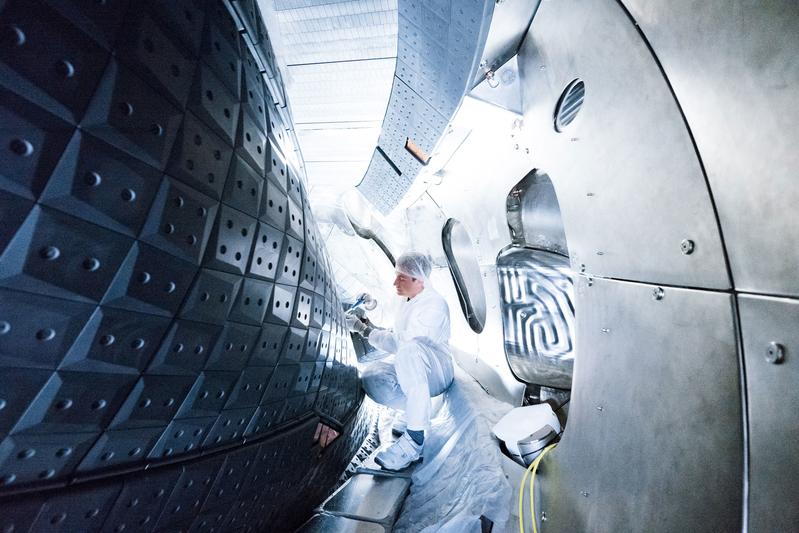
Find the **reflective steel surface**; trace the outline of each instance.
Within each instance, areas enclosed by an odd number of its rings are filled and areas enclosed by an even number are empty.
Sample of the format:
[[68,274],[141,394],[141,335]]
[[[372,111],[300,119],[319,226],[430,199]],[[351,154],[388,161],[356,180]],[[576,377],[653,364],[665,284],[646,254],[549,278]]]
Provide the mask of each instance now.
[[472,330],[478,333],[482,332],[486,318],[486,302],[480,269],[475,257],[474,247],[470,236],[464,225],[454,219],[449,219],[442,230],[442,243],[447,259],[451,275],[457,291],[462,311]]
[[509,248],[497,257],[497,274],[500,287],[505,350],[509,365],[517,378],[527,383],[566,389],[571,388],[572,374],[575,356],[575,312],[573,300],[573,289],[574,277],[566,257],[546,251],[523,248]]

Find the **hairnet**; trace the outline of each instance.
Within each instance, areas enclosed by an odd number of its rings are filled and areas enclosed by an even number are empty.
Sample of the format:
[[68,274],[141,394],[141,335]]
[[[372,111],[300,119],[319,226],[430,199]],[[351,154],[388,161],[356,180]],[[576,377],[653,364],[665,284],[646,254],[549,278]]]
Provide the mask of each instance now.
[[426,281],[429,277],[431,272],[431,260],[429,256],[418,252],[406,252],[399,257],[396,261],[395,270],[399,273],[406,275],[412,278],[421,279]]

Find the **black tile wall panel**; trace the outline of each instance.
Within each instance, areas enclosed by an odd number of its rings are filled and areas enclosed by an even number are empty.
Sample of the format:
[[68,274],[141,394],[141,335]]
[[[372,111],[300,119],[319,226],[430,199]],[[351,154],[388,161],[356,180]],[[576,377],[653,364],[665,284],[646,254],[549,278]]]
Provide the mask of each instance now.
[[58,495],[51,497],[44,503],[38,516],[31,529],[33,531],[83,532],[90,533],[98,532],[121,489],[120,484],[81,489],[72,494]]
[[192,187],[215,199],[219,199],[223,191],[233,151],[229,145],[209,129],[190,112],[186,114],[173,149],[172,155],[167,168],[167,172]]
[[161,173],[119,150],[85,133],[75,132],[40,199],[41,203],[93,223],[135,238],[146,218],[162,178]]
[[280,284],[275,284],[273,289],[272,298],[269,308],[266,315],[265,321],[274,324],[287,325],[291,322],[292,308],[297,288]]
[[115,413],[127,396],[136,380],[136,376],[121,374],[106,374],[87,372],[58,371],[53,374],[12,430],[12,434],[69,434],[75,432],[98,432],[104,430],[109,424]]
[[175,415],[197,379],[193,376],[167,376],[145,375],[140,378],[128,396],[125,402],[117,412],[111,427],[120,429],[150,427],[164,427]]
[[237,127],[240,104],[235,94],[231,92],[214,72],[202,62],[198,67],[193,86],[188,98],[188,108],[222,139],[229,147],[234,144]]
[[250,276],[266,280],[274,280],[279,262],[282,243],[284,239],[284,233],[266,223],[259,222],[256,236],[253,247],[253,252],[249,264],[247,274]]
[[43,498],[20,499],[15,500],[7,502],[4,506],[4,511],[0,518],[0,531],[9,532],[28,532],[39,513],[43,502]]
[[282,232],[287,229],[288,211],[288,200],[285,194],[272,178],[266,180],[262,199],[259,219],[269,224]]
[[224,327],[206,363],[205,369],[233,371],[237,372],[246,366],[247,362],[261,332],[261,328],[254,326],[231,322],[227,322]]
[[239,156],[234,155],[222,199],[225,204],[254,217],[259,216],[259,208],[264,185],[264,181],[260,174],[255,170]]
[[[337,325],[340,313],[326,257],[298,175],[285,162],[286,129],[262,78],[265,67],[280,85],[279,72],[260,55],[272,52],[254,1],[246,0],[249,23],[228,18],[243,7],[216,0],[106,0],[37,0],[0,2],[0,18],[6,29],[0,62],[0,200],[0,515],[12,509],[14,528],[61,531],[256,531],[274,527],[292,530],[299,520],[285,508],[304,513],[319,502],[346,466],[349,443],[335,456],[312,449],[314,404],[327,418],[346,422],[359,400],[344,331]],[[38,54],[46,60],[26,64],[14,52],[21,45],[59,44]],[[15,10],[30,32],[3,17]],[[339,442],[351,443],[360,435],[343,429]],[[339,361],[325,370],[328,351]],[[315,402],[324,372],[326,379],[320,401]],[[262,48],[254,56],[252,41]]]
[[171,34],[157,22],[155,17],[146,10],[135,9],[127,20],[124,28],[119,37],[119,45],[116,51],[118,57],[154,88],[169,98],[171,102],[181,109],[185,106],[198,62],[180,45],[173,42]]
[[284,342],[280,357],[280,363],[299,361],[303,352],[305,345],[305,341],[307,334],[307,330],[301,327],[290,327],[288,335]]
[[242,110],[240,116],[238,130],[236,140],[236,152],[251,164],[258,172],[263,172],[265,167],[266,149],[266,136],[258,127],[256,121],[251,118],[250,114]]
[[0,188],[28,199],[37,199],[43,189],[74,131],[74,126],[60,119],[10,91],[0,87],[0,143],[3,164],[0,168]]
[[4,289],[0,289],[0,367],[55,368],[61,361],[93,314],[95,305],[68,301],[48,297]]
[[162,434],[162,428],[138,428],[125,430],[113,430],[104,432],[78,466],[77,473],[91,472],[124,464],[137,463],[142,462]]
[[19,368],[3,368],[0,372],[0,388],[2,396],[0,403],[3,407],[0,411],[0,440],[8,435],[13,427],[50,378],[52,372],[45,370],[35,370]]
[[201,373],[175,418],[197,418],[218,415],[227,402],[231,391],[239,379],[240,372],[222,372],[206,371]]
[[131,239],[100,227],[50,209],[36,206],[32,211],[0,258],[0,285],[81,301],[94,302],[101,300],[121,263],[133,243]]
[[131,312],[112,308],[98,307],[58,367],[62,370],[137,374],[145,369],[159,345],[171,322],[168,318]]
[[261,332],[252,352],[249,366],[273,366],[277,364],[289,328],[284,325],[266,323],[261,327]]
[[118,271],[102,302],[105,306],[171,317],[177,311],[199,268],[191,263],[180,260],[142,242],[136,241]]
[[[287,191],[288,168],[284,157],[280,149],[276,144],[273,139],[268,139],[267,145],[269,149],[267,152],[266,167],[266,176],[274,182],[279,188],[281,192],[286,193]],[[270,118],[276,113],[270,112]]]
[[102,531],[116,533],[134,531],[151,531],[178,480],[182,473],[182,467],[171,469],[160,469],[143,476],[129,478],[125,480],[121,491],[113,507],[108,513]]
[[287,234],[283,240],[280,259],[278,265],[276,281],[283,284],[295,286],[299,284],[300,269],[302,261],[303,246],[302,242],[292,237]]
[[239,55],[237,32],[233,37],[228,29],[227,33],[216,24],[217,20],[208,19],[203,34],[201,53],[201,61],[210,67],[233,95],[240,95],[241,62]]
[[167,502],[164,506],[154,530],[166,529],[186,523],[191,523],[196,515],[200,512],[202,506],[221,467],[224,457],[217,457],[200,461],[190,469],[184,470],[177,481]]
[[4,3],[0,12],[0,22],[7,33],[0,51],[0,78],[3,84],[66,120],[76,123],[81,119],[92,96],[108,60],[110,53],[45,3],[37,0],[12,0]]
[[81,124],[84,129],[160,170],[164,170],[182,118],[182,112],[157,91],[152,88],[131,70],[112,58],[106,69]]
[[231,391],[225,409],[237,409],[258,406],[269,382],[273,369],[268,367],[260,368],[248,368],[243,371],[236,384]]
[[255,414],[256,408],[246,408],[226,410],[222,411],[203,444],[204,447],[211,447],[226,444],[230,442],[242,439],[250,421]]
[[211,198],[190,187],[170,178],[165,178],[162,183],[139,238],[175,256],[195,264],[200,264],[216,215],[219,205]]
[[181,375],[194,376],[203,368],[222,331],[222,326],[215,326],[176,318],[172,323],[159,348],[148,367],[147,373],[153,375]]
[[159,459],[199,450],[202,442],[210,431],[218,416],[209,416],[200,418],[173,420],[166,429],[150,452],[148,457]]
[[192,57],[199,57],[200,46],[205,19],[205,11],[203,7],[203,2],[195,0],[144,0],[146,7],[151,15],[158,20],[165,29],[166,33],[180,43]]
[[218,217],[211,233],[203,264],[208,267],[240,275],[245,273],[247,264],[256,230],[256,219],[232,208],[222,205]]
[[95,433],[71,433],[58,435],[48,434],[24,434],[8,436],[0,442],[0,486],[9,487],[34,482],[56,481],[64,478],[71,473],[99,436]]
[[273,288],[273,283],[252,279],[245,279],[240,292],[229,315],[229,320],[243,323],[252,324],[258,326],[262,323],[266,312]]

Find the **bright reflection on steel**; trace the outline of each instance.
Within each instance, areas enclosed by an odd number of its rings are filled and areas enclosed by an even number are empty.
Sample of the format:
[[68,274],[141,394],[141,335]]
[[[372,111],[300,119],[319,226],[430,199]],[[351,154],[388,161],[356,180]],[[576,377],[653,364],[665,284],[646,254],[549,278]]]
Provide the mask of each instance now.
[[574,357],[574,332],[573,275],[566,257],[554,253],[526,248],[511,248],[501,253],[497,260],[497,271],[501,295],[505,350],[509,365],[518,379],[530,383],[570,390]]

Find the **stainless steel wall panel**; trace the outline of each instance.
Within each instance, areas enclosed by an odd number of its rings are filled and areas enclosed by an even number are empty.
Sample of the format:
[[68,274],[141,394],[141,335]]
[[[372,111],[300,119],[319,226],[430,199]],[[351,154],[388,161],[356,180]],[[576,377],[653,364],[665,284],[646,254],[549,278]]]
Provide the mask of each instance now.
[[653,297],[656,286],[581,277],[577,283],[577,350],[569,420],[561,442],[544,460],[541,509],[547,516],[545,531],[618,531],[632,529],[646,531],[741,531],[743,492],[743,437],[738,356],[732,296],[728,294],[666,287],[660,300]]
[[739,290],[784,295],[799,295],[796,267],[799,262],[799,227],[793,214],[799,199],[795,170],[799,164],[799,153],[795,148],[799,138],[795,125],[799,119],[799,111],[795,105],[799,68],[795,58],[799,42],[799,6],[791,0],[754,4],[739,0],[721,3],[684,0],[663,4],[624,0],[633,17],[652,46],[681,106],[702,158],[717,206],[735,284]]
[[799,300],[743,295],[738,295],[738,301],[744,350],[749,420],[749,531],[790,531],[799,523],[799,510],[792,495],[799,491],[799,458],[792,447],[799,430],[797,415],[799,411],[799,393],[796,388],[799,381],[799,333],[796,327],[799,322]]
[[[636,28],[618,4],[596,0],[586,3],[573,2],[545,3],[539,9],[518,56],[524,96],[524,134],[533,148],[533,164],[550,176],[557,192],[573,267],[599,276],[687,286],[726,289],[730,284],[719,230],[701,166],[678,107],[661,72]],[[575,121],[562,134],[554,130],[553,112],[563,89],[577,77],[585,82],[585,102]],[[682,242],[691,240],[694,245],[689,253],[682,252]]]

